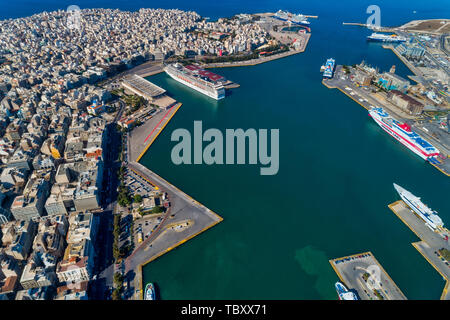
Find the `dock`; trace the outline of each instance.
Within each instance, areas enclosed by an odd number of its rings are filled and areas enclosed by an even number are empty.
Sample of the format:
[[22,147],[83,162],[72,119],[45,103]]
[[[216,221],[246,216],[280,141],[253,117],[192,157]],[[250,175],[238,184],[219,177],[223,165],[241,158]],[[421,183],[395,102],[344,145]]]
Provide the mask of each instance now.
[[406,300],[406,297],[397,286],[371,252],[366,252],[329,260],[329,261],[342,283],[350,290],[356,293],[361,300]]
[[[373,94],[361,87],[356,86],[343,72],[343,66],[337,64],[333,78],[329,79],[323,79],[322,84],[330,89],[337,89],[361,106],[367,110],[370,110],[372,106],[380,106],[387,110],[390,115],[399,120],[414,120],[415,117],[407,114],[391,103],[382,97],[378,93]],[[431,136],[418,125],[412,125],[413,130],[417,132],[426,139],[431,141],[439,150],[442,154],[448,158],[450,157],[450,152],[445,145]],[[450,177],[450,161],[447,159],[440,164],[428,163],[445,175]]]
[[132,281],[133,293],[131,299],[142,300],[144,286],[142,268],[147,264],[224,220],[220,216],[173,185],[143,165],[139,161],[180,108],[182,104],[178,102],[167,108],[159,108],[158,112],[141,126],[135,128],[128,133],[127,144],[127,156],[126,167],[151,184],[155,189],[166,193],[170,201],[170,205],[158,227],[152,232],[150,236],[141,243],[125,261],[125,274],[135,274]]
[[398,29],[394,27],[380,27],[368,24],[359,23],[351,22],[344,22],[341,24],[345,25],[354,26],[364,27],[367,28],[371,30],[382,32],[394,32]]
[[446,282],[441,296],[441,300],[450,300],[449,280],[450,278],[450,262],[446,260],[443,256],[439,254],[439,250],[443,248],[449,250],[450,250],[450,246],[448,240],[445,240],[445,236],[450,236],[450,231],[444,228],[438,229],[434,231],[430,228],[426,226],[424,221],[418,216],[401,200],[399,200],[387,206],[397,215],[400,220],[408,226],[413,233],[421,240],[412,244],[431,265],[436,269]]

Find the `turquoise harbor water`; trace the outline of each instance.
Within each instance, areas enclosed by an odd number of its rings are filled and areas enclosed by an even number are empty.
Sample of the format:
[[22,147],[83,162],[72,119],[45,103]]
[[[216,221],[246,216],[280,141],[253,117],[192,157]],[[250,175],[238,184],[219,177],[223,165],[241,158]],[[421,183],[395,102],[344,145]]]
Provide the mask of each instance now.
[[[215,71],[242,85],[224,100],[217,102],[189,89],[162,74],[149,78],[163,87],[183,105],[144,157],[142,163],[223,217],[223,222],[144,267],[144,282],[157,282],[162,299],[337,299],[333,283],[338,279],[329,263],[329,259],[370,250],[409,299],[439,299],[444,285],[442,278],[410,244],[418,239],[386,206],[399,198],[391,183],[397,183],[424,199],[450,226],[449,179],[392,139],[369,118],[366,110],[337,90],[329,90],[321,84],[320,66],[330,57],[335,57],[338,64],[357,64],[363,59],[385,71],[395,64],[400,75],[405,76],[410,73],[391,51],[382,49],[380,45],[366,43],[367,30],[356,27],[342,26],[342,22],[366,22],[365,10],[372,1],[309,2],[285,1],[223,1],[219,4],[199,1],[165,1],[163,5],[156,1],[92,1],[79,0],[79,7],[115,7],[132,10],[142,7],[175,7],[194,10],[205,16],[215,18],[239,13],[273,11],[279,8],[320,16],[318,20],[312,20],[312,36],[306,52],[259,66],[221,69]],[[203,128],[257,128],[280,128],[280,170],[276,176],[259,176],[259,166],[239,166],[173,165],[170,158],[172,131],[181,127],[192,131],[194,120],[203,120]],[[384,0],[376,2],[381,8],[381,25],[398,25],[413,19],[450,17],[448,1],[397,1],[393,3]],[[38,5],[33,1],[4,2],[7,17],[16,17],[40,11],[67,7],[72,1],[41,1]]]

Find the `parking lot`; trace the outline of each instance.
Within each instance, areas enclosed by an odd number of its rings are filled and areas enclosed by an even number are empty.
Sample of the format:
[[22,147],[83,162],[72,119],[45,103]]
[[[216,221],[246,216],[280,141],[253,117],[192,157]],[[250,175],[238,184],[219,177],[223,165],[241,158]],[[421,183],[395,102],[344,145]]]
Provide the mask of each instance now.
[[152,233],[159,225],[161,222],[163,218],[163,214],[151,214],[137,220],[135,222],[134,234],[133,235],[135,243],[138,245],[144,240],[148,238]]
[[146,196],[151,192],[157,190],[151,183],[143,178],[138,174],[132,170],[131,170],[127,168],[125,170],[125,183],[128,187],[132,195],[140,194],[142,197]]
[[342,282],[346,285],[349,290],[356,291],[361,300],[405,300],[407,299],[375,258],[372,253],[368,252],[364,253],[358,254],[330,260],[331,265],[338,275]]

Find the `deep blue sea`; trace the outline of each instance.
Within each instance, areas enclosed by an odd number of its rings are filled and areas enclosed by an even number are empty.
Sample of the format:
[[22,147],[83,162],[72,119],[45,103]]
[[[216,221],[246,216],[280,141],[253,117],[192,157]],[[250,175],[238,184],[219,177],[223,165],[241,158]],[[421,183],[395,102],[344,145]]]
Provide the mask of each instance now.
[[[144,157],[141,162],[225,218],[223,222],[144,267],[144,281],[157,283],[162,299],[337,299],[333,283],[338,280],[329,263],[329,259],[370,250],[409,299],[438,299],[444,286],[442,278],[410,244],[418,239],[386,206],[399,198],[391,184],[396,182],[424,199],[450,226],[450,205],[448,201],[450,179],[425,163],[386,134],[368,117],[367,111],[338,91],[325,88],[321,83],[320,67],[328,57],[334,57],[338,64],[354,64],[363,60],[386,71],[395,63],[399,75],[406,77],[410,72],[393,53],[365,40],[370,31],[357,27],[343,26],[342,22],[366,22],[366,8],[373,3],[381,8],[381,24],[385,26],[399,25],[415,19],[450,18],[449,0],[427,1],[358,1],[288,1],[246,0],[222,1],[84,1],[48,1],[1,1],[0,18],[4,19],[30,15],[45,10],[63,9],[72,4],[82,7],[104,7],[136,10],[142,7],[193,10],[204,16],[214,19],[239,13],[273,12],[279,9],[320,16],[311,20],[312,36],[305,53],[251,67],[220,69],[215,71],[242,85],[225,99],[215,102],[185,87],[161,73],[149,79],[163,87],[183,105]],[[203,120],[203,128],[280,128],[280,172],[275,176],[260,176],[256,166],[176,166],[170,162],[171,132],[180,127],[192,130],[193,120]]]

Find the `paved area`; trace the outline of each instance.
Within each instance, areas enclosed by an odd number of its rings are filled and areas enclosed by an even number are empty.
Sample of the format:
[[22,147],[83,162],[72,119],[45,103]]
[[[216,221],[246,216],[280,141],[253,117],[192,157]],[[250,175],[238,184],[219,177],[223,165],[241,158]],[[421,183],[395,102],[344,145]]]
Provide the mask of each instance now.
[[142,282],[142,266],[176,247],[216,224],[220,222],[222,218],[168,182],[144,166],[137,162],[150,146],[182,104],[178,103],[168,110],[161,110],[142,126],[136,128],[128,134],[127,145],[127,164],[128,172],[133,172],[133,180],[143,185],[143,181],[148,182],[153,188],[166,193],[170,202],[168,210],[151,223],[147,218],[135,220],[135,230],[139,230],[139,224],[141,224],[140,230],[147,232],[142,243],[136,243],[137,247],[131,255],[125,260],[125,272],[130,280],[131,299],[142,300],[142,289],[146,286]]
[[128,157],[128,161],[139,161],[141,157],[146,151],[178,110],[181,106],[181,103],[177,103],[168,109],[158,109],[157,113],[155,114],[147,121],[142,125],[132,130],[128,135],[128,142],[133,142],[128,144],[128,148],[127,152]]
[[[168,193],[170,201],[170,208],[156,229],[152,233],[127,259],[125,265],[125,273],[132,272],[138,275],[140,266],[153,260],[199,234],[209,228],[222,221],[222,218],[162,178],[140,164],[132,161],[128,166],[144,175],[162,190]],[[136,276],[134,279],[134,299],[141,299],[142,279]],[[181,228],[172,228],[176,224],[182,225],[189,221],[189,224]]]
[[446,284],[441,299],[450,299],[450,294],[447,289],[448,289],[450,276],[450,262],[445,260],[437,251],[443,248],[450,250],[450,246],[448,240],[445,240],[450,234],[449,230],[445,229],[434,231],[430,228],[426,226],[424,221],[411,210],[404,202],[400,200],[389,205],[389,207],[414,233],[422,240],[413,244],[413,245],[435,269],[439,272],[446,282]]
[[338,275],[340,279],[347,287],[350,290],[356,291],[361,300],[406,300],[405,296],[376,259],[371,252],[367,252],[363,253],[330,260],[330,263]]
[[135,228],[133,238],[134,236],[134,242],[138,247],[142,241],[149,238],[153,232],[159,225],[163,219],[163,214],[149,214],[135,221]]

